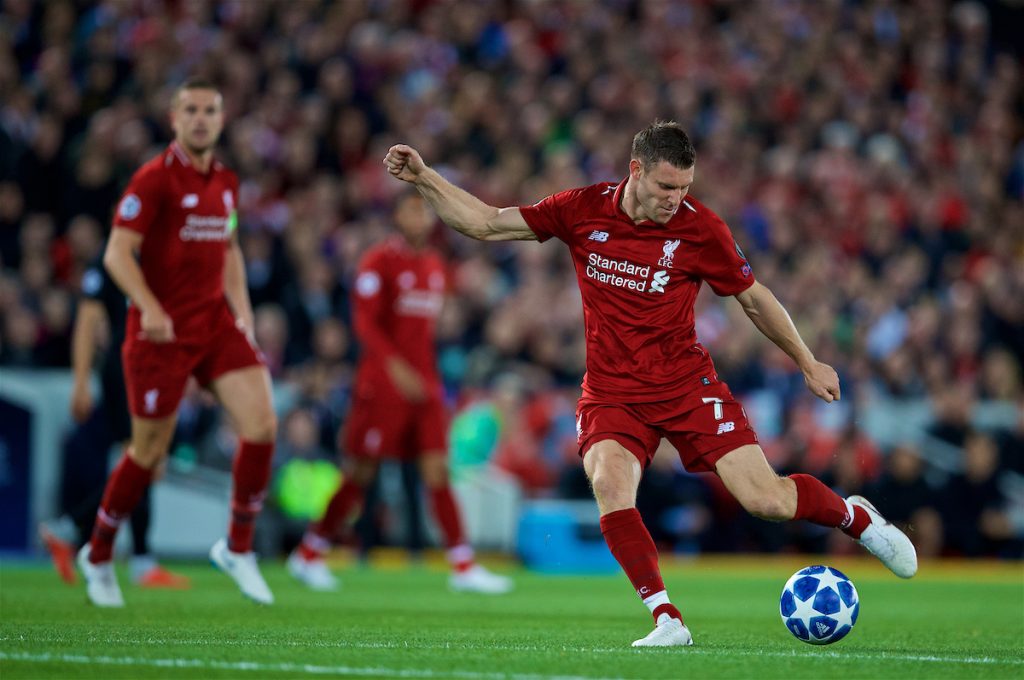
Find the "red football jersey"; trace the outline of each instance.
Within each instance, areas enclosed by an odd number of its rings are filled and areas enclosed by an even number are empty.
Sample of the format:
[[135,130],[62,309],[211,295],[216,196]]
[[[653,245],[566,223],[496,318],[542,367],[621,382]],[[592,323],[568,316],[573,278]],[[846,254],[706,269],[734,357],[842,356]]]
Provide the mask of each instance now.
[[[143,235],[139,262],[147,284],[172,320],[176,337],[185,341],[202,339],[207,331],[210,315],[226,303],[223,278],[227,244],[235,225],[238,184],[237,176],[215,159],[205,174],[196,169],[180,146],[175,141],[160,155],[147,162],[134,174],[119,203],[113,227],[130,229]],[[134,337],[139,330],[140,312],[133,304],[129,310],[126,337]]]
[[357,373],[356,388],[390,382],[385,366],[387,358],[396,355],[404,359],[420,372],[431,390],[439,390],[441,383],[437,367],[435,341],[436,321],[442,309],[447,285],[445,266],[440,254],[431,249],[414,250],[400,237],[395,236],[369,249],[360,260],[352,296],[355,334],[360,343],[361,351]]
[[604,183],[558,193],[519,211],[541,242],[555,236],[570,247],[582,295],[587,347],[587,371],[583,383],[584,393],[600,398],[635,403],[668,400],[684,394],[687,381],[708,366],[706,351],[696,343],[694,305],[702,281],[706,281],[718,296],[737,295],[755,282],[752,270],[724,221],[689,195],[665,226],[648,221],[635,224],[620,206],[625,183]]

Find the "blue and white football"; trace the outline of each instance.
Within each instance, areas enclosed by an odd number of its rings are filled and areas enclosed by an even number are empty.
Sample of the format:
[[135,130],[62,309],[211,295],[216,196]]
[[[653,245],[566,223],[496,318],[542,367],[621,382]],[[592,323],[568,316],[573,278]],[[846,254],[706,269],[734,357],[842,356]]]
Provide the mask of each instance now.
[[859,612],[859,596],[853,584],[842,572],[834,568],[821,565],[807,567],[793,574],[785,585],[780,600],[780,614],[787,629],[798,639],[809,644],[822,645],[834,643],[842,639],[851,631],[857,620]]

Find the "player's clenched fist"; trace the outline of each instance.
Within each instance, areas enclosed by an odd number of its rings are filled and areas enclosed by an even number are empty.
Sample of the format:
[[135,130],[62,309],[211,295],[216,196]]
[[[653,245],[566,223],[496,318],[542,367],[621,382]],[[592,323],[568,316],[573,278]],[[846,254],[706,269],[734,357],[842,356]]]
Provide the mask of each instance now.
[[403,144],[398,144],[390,148],[383,162],[390,174],[399,179],[408,182],[414,182],[418,176],[426,167],[419,153],[411,147]]

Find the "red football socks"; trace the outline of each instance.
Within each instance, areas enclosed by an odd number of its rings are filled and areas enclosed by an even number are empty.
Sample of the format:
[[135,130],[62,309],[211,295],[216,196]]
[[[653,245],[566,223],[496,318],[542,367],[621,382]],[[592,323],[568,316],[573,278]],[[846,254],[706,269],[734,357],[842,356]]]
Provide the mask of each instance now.
[[641,518],[639,511],[633,507],[608,513],[600,518],[601,531],[609,548],[642,600],[665,590],[658,564],[658,556],[657,549]]
[[231,517],[228,535],[228,547],[232,552],[246,553],[251,551],[256,518],[262,508],[271,472],[271,463],[274,447],[273,442],[257,443],[240,440],[233,467],[233,492],[231,506]]
[[111,560],[114,539],[118,528],[123,519],[128,516],[140,501],[152,478],[152,470],[141,467],[126,452],[109,477],[96,519],[91,538],[90,561],[95,564]]
[[848,505],[846,501],[813,476],[802,474],[789,475],[796,485],[797,497],[797,507],[794,519],[802,519],[824,526],[838,528],[848,535],[856,539],[870,524],[870,517],[862,508]]
[[675,606],[670,603],[668,603],[657,606],[652,613],[656,624],[661,614],[667,614],[672,618],[679,619],[682,623],[683,619],[681,613]]
[[437,488],[428,488],[429,500],[434,517],[444,537],[446,547],[450,549],[463,544],[465,540],[463,528],[457,505],[449,485],[445,485]]
[[307,560],[320,558],[325,554],[344,526],[345,522],[356,513],[362,504],[365,492],[364,488],[346,479],[335,493],[329,502],[320,520],[311,526],[299,547],[300,554]]

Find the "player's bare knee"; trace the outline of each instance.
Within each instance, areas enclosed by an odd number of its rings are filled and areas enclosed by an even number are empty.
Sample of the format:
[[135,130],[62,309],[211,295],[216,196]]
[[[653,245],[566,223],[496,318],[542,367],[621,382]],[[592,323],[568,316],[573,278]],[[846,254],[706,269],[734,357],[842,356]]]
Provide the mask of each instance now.
[[150,441],[134,443],[128,450],[127,454],[136,464],[145,469],[152,469],[163,459],[166,452],[165,447],[156,442]]
[[272,413],[255,416],[249,418],[244,422],[240,424],[240,436],[247,441],[258,443],[274,442],[277,434],[277,417]]
[[635,503],[633,491],[625,481],[608,471],[600,470],[593,475],[591,482],[593,493],[603,511],[612,511],[632,507]]
[[435,456],[429,456],[421,459],[420,470],[423,482],[428,488],[437,488],[448,485],[449,481],[449,471],[447,466],[447,462],[444,458]]

